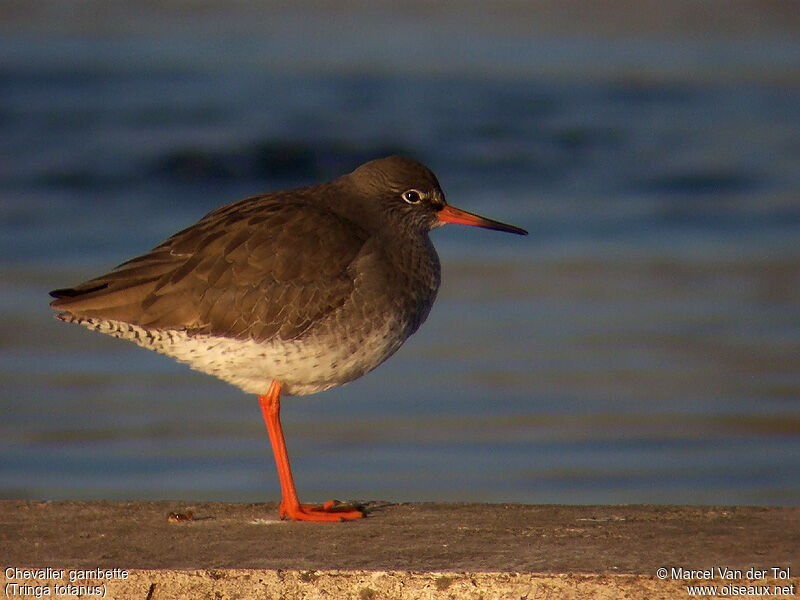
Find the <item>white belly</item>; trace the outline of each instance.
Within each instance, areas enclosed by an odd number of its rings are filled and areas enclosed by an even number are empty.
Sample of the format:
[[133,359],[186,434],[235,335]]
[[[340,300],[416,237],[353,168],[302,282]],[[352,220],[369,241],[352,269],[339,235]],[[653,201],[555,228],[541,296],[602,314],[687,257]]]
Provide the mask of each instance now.
[[281,381],[283,392],[290,395],[305,395],[325,390],[351,381],[373,369],[394,353],[406,339],[407,335],[402,324],[392,319],[361,334],[344,336],[340,339],[312,337],[296,341],[275,340],[260,342],[205,335],[190,335],[183,331],[149,330],[120,321],[84,319],[73,317],[71,321],[100,332],[130,341],[188,364],[194,369],[217,377],[240,388],[248,393],[265,394],[273,380]]

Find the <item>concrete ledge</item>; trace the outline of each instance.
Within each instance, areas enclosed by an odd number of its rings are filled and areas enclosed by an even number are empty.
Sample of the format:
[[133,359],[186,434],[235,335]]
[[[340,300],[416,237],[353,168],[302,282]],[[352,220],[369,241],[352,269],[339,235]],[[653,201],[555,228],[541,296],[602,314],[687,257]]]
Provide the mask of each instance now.
[[[105,598],[147,600],[188,599],[287,599],[324,600],[339,599],[372,600],[442,600],[458,599],[483,600],[555,599],[564,600],[639,598],[650,600],[672,600],[678,598],[690,598],[685,585],[693,582],[661,581],[654,577],[619,575],[488,573],[429,573],[373,571],[334,571],[228,570],[203,571],[137,570],[129,572],[127,580],[78,582],[94,589],[88,593],[73,588],[75,595],[69,593],[68,580],[47,580],[25,583],[32,588],[37,585],[50,588],[52,596],[68,598],[100,598],[105,591]],[[739,584],[767,585],[770,590],[787,582],[771,580]],[[27,598],[35,596],[10,593],[9,598]],[[769,596],[741,594],[749,598],[774,597],[771,591]],[[788,593],[782,597],[789,599],[795,597]]]
[[[785,598],[800,593],[800,581],[794,571],[800,568],[800,507],[562,506],[367,503],[369,519],[339,524],[294,523],[277,520],[277,504],[182,503],[178,502],[42,502],[4,501],[0,503],[0,551],[3,587],[9,597],[36,597],[34,592],[20,586],[47,586],[53,596],[90,598],[104,584],[105,597],[159,600],[194,597],[223,598],[485,598],[661,598],[688,598],[687,584],[750,586],[750,592],[728,596],[769,597],[753,593],[757,586],[768,586],[772,598],[787,585]],[[673,575],[673,567],[686,571],[712,569],[709,579],[698,573],[688,580]],[[168,522],[167,514],[192,510],[194,519],[186,522]],[[76,573],[90,578],[70,580],[70,570],[117,569],[116,573]],[[25,577],[8,569],[52,569]],[[735,580],[727,580],[718,569],[741,570]],[[669,569],[665,580],[657,576],[660,567]],[[753,567],[767,573],[746,575]]]

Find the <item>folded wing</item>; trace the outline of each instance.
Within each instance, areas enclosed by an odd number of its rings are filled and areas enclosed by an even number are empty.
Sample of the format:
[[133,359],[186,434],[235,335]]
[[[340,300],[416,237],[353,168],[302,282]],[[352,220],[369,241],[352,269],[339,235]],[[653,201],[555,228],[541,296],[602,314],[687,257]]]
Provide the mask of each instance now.
[[285,340],[298,338],[316,321],[344,304],[353,292],[354,280],[352,265],[369,236],[363,229],[328,210],[296,199],[290,200],[275,194],[247,199],[213,211],[196,224],[176,234],[149,252],[126,262],[104,275],[74,287],[50,292],[56,299],[50,305],[65,316],[126,322],[148,329],[167,329],[263,341],[277,336]]

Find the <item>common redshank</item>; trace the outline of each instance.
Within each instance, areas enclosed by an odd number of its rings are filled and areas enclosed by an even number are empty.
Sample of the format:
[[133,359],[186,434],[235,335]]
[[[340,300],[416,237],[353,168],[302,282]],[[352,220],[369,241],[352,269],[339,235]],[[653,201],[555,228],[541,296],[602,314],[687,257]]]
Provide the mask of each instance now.
[[213,375],[258,396],[276,461],[282,492],[280,517],[311,521],[336,521],[362,518],[363,510],[329,501],[321,505],[300,504],[296,493],[280,421],[280,394],[307,395],[350,382],[375,368],[393,354],[428,316],[440,283],[440,260],[429,238],[430,230],[451,222],[525,235],[527,231],[448,206],[434,172],[415,160],[395,156],[367,162],[352,172],[326,183],[247,198],[217,209],[148,252],[122,264],[106,274],[74,287],[51,291],[58,319],[121,338],[189,364],[192,368]]

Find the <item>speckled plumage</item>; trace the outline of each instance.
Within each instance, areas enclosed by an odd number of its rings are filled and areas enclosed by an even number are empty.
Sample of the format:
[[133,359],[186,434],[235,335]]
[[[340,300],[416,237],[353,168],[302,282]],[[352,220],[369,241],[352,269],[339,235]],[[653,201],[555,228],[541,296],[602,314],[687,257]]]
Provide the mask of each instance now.
[[[53,291],[58,317],[169,355],[252,393],[264,393],[273,379],[281,381],[286,394],[309,394],[345,383],[370,371],[394,353],[426,318],[435,299],[440,277],[439,260],[427,232],[440,224],[435,215],[444,205],[444,196],[433,173],[416,161],[395,157],[370,162],[350,174],[324,184],[249,198],[220,208],[143,255],[126,262],[104,275],[72,288]],[[406,188],[424,191],[430,205],[427,210],[403,201],[400,195]]]

